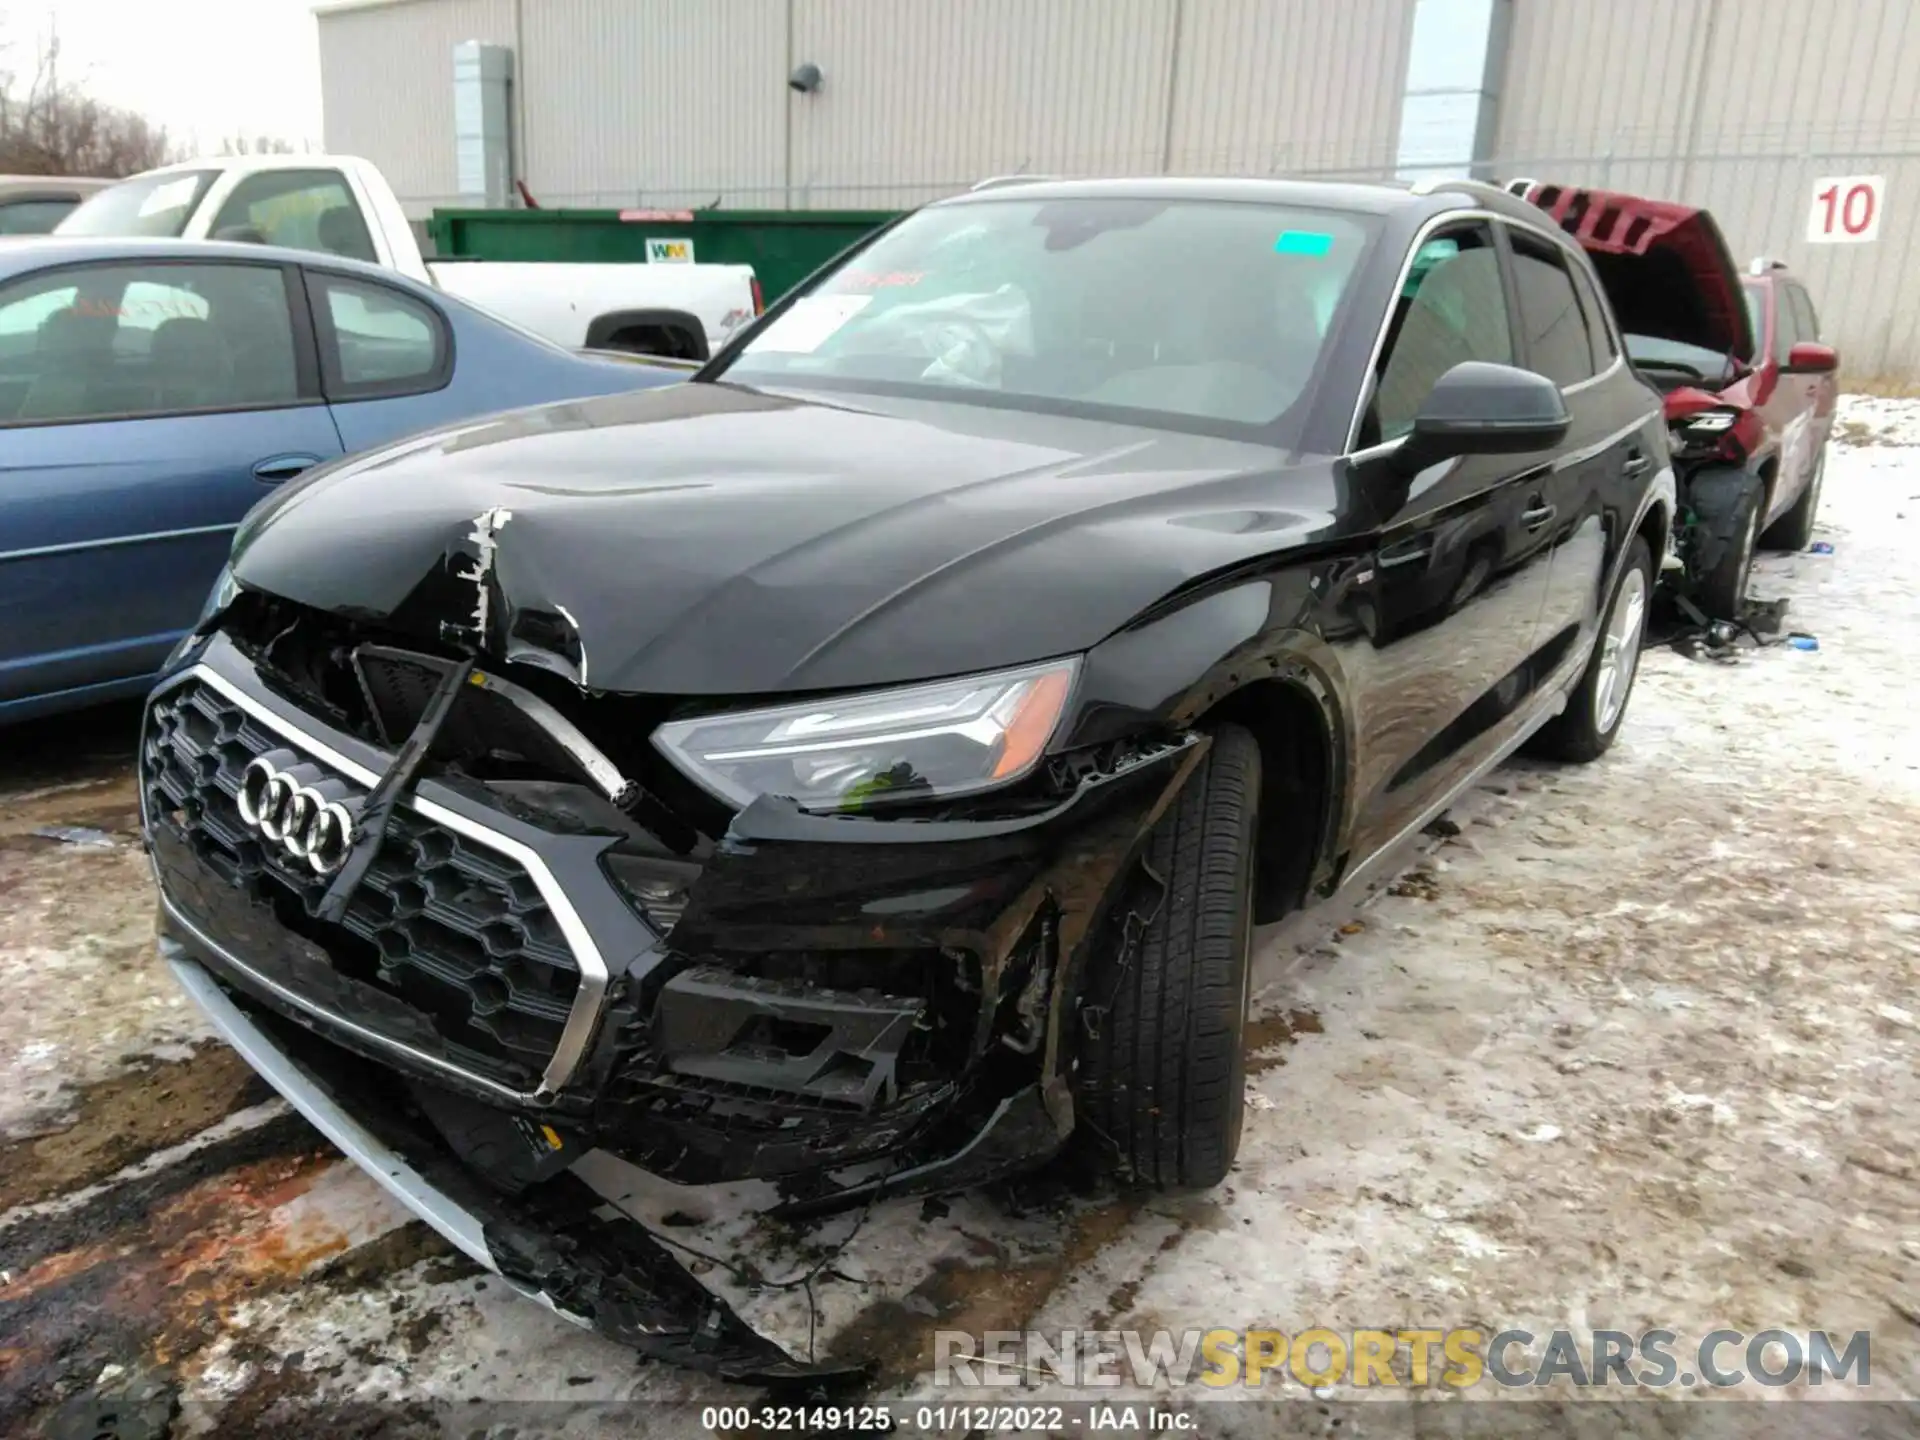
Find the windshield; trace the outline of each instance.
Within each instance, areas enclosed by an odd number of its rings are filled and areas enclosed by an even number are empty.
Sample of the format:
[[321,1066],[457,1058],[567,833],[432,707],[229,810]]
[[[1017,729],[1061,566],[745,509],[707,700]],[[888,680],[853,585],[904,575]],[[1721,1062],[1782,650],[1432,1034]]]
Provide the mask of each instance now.
[[1756,354],[1764,354],[1766,341],[1764,286],[1756,283],[1749,283],[1742,286]]
[[1367,215],[1238,203],[1116,198],[1012,200],[930,207],[905,219],[800,297],[726,366],[725,379],[749,384],[884,391],[1064,413],[1112,410],[1143,413],[1184,426],[1232,431],[1269,426],[1296,404],[1313,377],[1325,338],[1376,225]]
[[193,211],[215,176],[210,170],[160,173],[127,180],[99,191],[75,208],[56,228],[56,234],[72,236],[173,238],[181,236]]

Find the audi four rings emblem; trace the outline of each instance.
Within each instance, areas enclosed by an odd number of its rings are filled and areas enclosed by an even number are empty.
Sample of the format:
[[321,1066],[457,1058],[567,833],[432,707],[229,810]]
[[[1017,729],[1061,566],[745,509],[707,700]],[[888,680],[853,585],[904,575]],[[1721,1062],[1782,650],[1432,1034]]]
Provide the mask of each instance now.
[[243,823],[297,862],[303,862],[319,875],[332,875],[344,865],[352,846],[361,798],[347,784],[289,750],[274,750],[251,761],[242,774],[236,805]]

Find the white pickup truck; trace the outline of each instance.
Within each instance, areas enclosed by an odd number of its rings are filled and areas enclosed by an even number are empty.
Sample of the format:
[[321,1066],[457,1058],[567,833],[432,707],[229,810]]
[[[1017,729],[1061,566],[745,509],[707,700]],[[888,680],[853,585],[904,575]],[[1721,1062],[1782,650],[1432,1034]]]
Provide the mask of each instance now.
[[592,264],[425,260],[397,197],[373,163],[356,157],[317,155],[251,155],[194,160],[139,174],[95,193],[59,223],[56,234],[236,239],[328,253],[379,264],[431,284],[569,348],[617,350],[702,361],[760,311],[760,293],[750,265],[679,263]]

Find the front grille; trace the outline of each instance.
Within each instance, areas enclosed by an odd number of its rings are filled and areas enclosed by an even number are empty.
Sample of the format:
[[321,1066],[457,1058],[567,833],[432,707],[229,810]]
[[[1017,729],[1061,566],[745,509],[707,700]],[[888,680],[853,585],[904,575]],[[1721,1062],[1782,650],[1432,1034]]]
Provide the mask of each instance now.
[[273,912],[279,923],[321,946],[340,974],[402,1002],[441,1038],[449,1059],[497,1082],[527,1089],[537,1082],[558,1045],[577,990],[578,966],[534,878],[518,862],[400,806],[395,810],[380,852],[338,925],[321,922],[313,915],[329,882],[260,837],[241,820],[236,801],[242,773],[250,761],[287,743],[210,685],[190,679],[153,702],[143,743],[143,782],[149,823],[166,829],[221,878]]

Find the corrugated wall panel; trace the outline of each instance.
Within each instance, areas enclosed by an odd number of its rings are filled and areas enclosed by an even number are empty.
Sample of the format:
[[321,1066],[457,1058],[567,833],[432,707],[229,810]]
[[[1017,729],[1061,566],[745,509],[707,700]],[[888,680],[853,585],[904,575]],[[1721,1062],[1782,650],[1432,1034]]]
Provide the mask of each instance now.
[[1497,154],[1544,162],[1601,155],[1612,149],[1622,156],[1666,156],[1678,153],[1690,121],[1688,94],[1704,34],[1707,0],[1556,0],[1515,0],[1496,139]]
[[453,111],[453,47],[462,40],[513,44],[512,0],[407,0],[393,5],[319,13],[318,18],[325,146],[329,152],[361,155],[378,165],[413,216],[425,215],[436,205],[458,204]]
[[[1680,199],[1712,210],[1742,261],[1760,253],[1783,260],[1804,279],[1821,313],[1823,335],[1839,347],[1850,375],[1920,376],[1920,86],[1920,7],[1907,0],[1517,0],[1495,163],[1505,176],[1525,174]],[[1810,245],[1803,238],[1817,178],[1847,174],[1882,174],[1888,196],[1879,240],[1865,245]]]
[[782,205],[786,79],[786,0],[523,0],[523,48],[519,71],[525,88],[524,169],[531,189],[545,205],[707,204],[716,199],[735,207]]
[[1180,66],[1174,94],[1169,168],[1177,172],[1258,174],[1315,171],[1391,172],[1398,132],[1398,114],[1414,0],[1350,0],[1338,5],[1319,0],[1184,0],[1179,42]]
[[990,175],[1023,170],[1075,174],[1161,170],[1176,0],[847,0],[794,0],[792,60],[819,64],[826,80],[818,95],[791,100],[795,199],[814,206],[906,206]]

